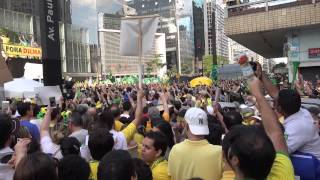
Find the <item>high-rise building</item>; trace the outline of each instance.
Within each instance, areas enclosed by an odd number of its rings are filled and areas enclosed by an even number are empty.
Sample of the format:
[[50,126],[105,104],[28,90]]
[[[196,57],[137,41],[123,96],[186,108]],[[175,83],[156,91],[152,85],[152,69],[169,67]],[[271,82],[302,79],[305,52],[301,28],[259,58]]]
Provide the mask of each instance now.
[[201,0],[199,1],[194,1],[192,2],[193,6],[193,10],[194,28],[194,37],[195,57],[195,73],[199,73],[202,72],[202,63],[203,57],[205,54],[205,28],[207,27],[206,12],[206,3],[202,3],[204,2]]
[[1,0],[0,3],[0,8],[18,12],[27,13],[25,14],[39,15],[39,5],[38,0]]
[[206,43],[205,48],[206,46],[206,48],[205,54],[209,55],[220,56],[226,59],[229,59],[228,44],[228,38],[225,33],[224,26],[225,11],[222,2],[217,1],[213,0],[206,0],[207,16],[207,27],[207,31],[205,31]]
[[[97,54],[98,49],[92,47],[97,47],[98,42],[97,39],[97,19],[96,0],[92,0],[90,4],[81,2],[76,0],[60,0],[61,15],[60,32],[60,37],[61,55],[63,70],[64,73],[70,76],[77,77],[87,77],[95,74],[92,70],[96,70],[90,66],[92,66],[91,61],[96,62],[96,58],[95,54]],[[93,64],[95,68],[96,64]],[[92,57],[91,53],[94,55]]]
[[98,29],[107,29],[120,30],[121,24],[121,17],[124,17],[121,15],[110,14],[104,13],[99,13],[98,16]]

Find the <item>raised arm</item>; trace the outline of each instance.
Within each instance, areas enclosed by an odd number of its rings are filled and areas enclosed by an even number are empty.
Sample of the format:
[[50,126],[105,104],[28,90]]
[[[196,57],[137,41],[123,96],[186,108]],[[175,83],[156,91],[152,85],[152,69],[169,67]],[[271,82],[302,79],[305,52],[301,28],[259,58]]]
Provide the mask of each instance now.
[[51,119],[51,114],[52,110],[51,107],[48,106],[47,109],[47,111],[43,120],[40,127],[40,134],[41,138],[48,135],[49,131],[49,127]]
[[137,126],[139,126],[141,122],[142,118],[142,108],[143,110],[142,103],[144,95],[143,94],[143,90],[139,90],[137,94],[137,102],[135,114],[135,119],[131,122],[133,123]]
[[229,130],[224,122],[223,117],[223,115],[221,114],[217,108],[216,107],[214,111],[216,112],[216,116],[219,121],[224,129],[225,130],[225,134],[226,134],[230,131]]
[[276,151],[280,151],[288,154],[288,149],[285,141],[284,136],[280,127],[280,123],[278,122],[277,117],[275,113],[270,106],[261,91],[261,83],[259,79],[255,77],[254,79],[249,82],[250,92],[251,90],[252,95],[256,97],[257,103],[259,104],[261,113],[263,126],[267,134],[271,140],[274,146]]
[[167,100],[168,101],[167,97],[168,97],[166,93],[161,93],[160,97],[163,104],[164,111],[163,116],[164,120],[166,121],[170,121],[169,112],[169,108],[168,104]]
[[142,118],[142,108],[143,91],[141,90],[138,91],[137,100],[137,105],[135,113],[135,118],[126,128],[121,131],[124,135],[128,143],[132,140],[136,131],[138,126],[141,124]]
[[263,74],[262,68],[260,63],[256,62],[257,66],[257,71],[255,73],[256,76],[260,79],[268,93],[273,99],[277,99],[278,98],[279,90],[276,86],[274,86],[270,80],[268,78],[264,72]]

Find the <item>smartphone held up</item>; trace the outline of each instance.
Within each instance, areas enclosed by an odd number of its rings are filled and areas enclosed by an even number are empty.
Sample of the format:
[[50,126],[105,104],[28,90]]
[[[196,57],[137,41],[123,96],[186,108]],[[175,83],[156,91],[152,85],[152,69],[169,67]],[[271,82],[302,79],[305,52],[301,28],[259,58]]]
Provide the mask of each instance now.
[[49,97],[49,99],[50,107],[55,108],[57,106],[55,97]]

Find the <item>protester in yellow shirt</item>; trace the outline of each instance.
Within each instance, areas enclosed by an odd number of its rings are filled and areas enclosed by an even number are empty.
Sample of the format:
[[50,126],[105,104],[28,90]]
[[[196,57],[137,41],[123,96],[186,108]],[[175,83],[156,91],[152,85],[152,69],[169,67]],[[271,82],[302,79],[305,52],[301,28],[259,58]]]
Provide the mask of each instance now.
[[114,129],[117,131],[121,131],[121,130],[124,125],[123,123],[119,121],[121,113],[121,110],[119,106],[114,104],[114,106],[113,104],[110,108],[110,110],[114,117]]
[[[113,129],[117,131],[121,131],[124,135],[126,139],[127,143],[133,140],[135,134],[138,126],[139,126],[142,120],[142,100],[144,96],[142,90],[139,90],[138,93],[137,103],[137,107],[135,113],[135,119],[127,126],[122,130],[123,125],[120,121],[116,120],[114,120],[114,117],[107,117],[104,119],[100,117],[100,121],[105,124],[107,124],[109,129]],[[111,113],[113,109],[114,112],[113,113],[118,113],[114,111],[117,111],[117,107],[115,105],[112,110],[111,109]],[[112,119],[110,120],[109,118],[110,118]]]
[[222,167],[223,163],[222,159],[222,150],[221,146],[216,146],[212,145],[206,140],[205,140],[204,136],[209,134],[209,130],[208,126],[207,115],[202,109],[198,108],[189,108],[186,113],[184,117],[187,123],[185,128],[188,139],[187,139],[180,143],[175,145],[172,149],[169,155],[169,174],[173,180],[181,180],[190,179],[196,177],[201,178],[205,180],[220,180],[222,176]]
[[170,178],[168,175],[168,163],[165,159],[164,157],[166,152],[167,146],[167,141],[165,135],[160,132],[156,132],[150,131],[152,132],[147,133],[142,143],[143,147],[142,148],[142,158],[150,167],[152,172],[153,180],[170,180]]
[[123,127],[125,125],[118,120],[115,120],[114,127],[115,130],[117,131],[121,131],[121,130]]
[[125,128],[121,131],[124,135],[128,143],[129,142],[132,140],[133,140],[135,134],[137,130],[137,127],[140,125],[143,118],[142,117],[142,108],[143,110],[142,103],[144,95],[142,90],[140,90],[138,91],[137,100],[137,107],[135,113],[135,119]]
[[[280,180],[294,180],[294,172],[292,164],[288,156],[288,149],[276,115],[261,92],[260,80],[254,77],[249,83],[250,91],[256,98],[259,105],[262,118],[263,128],[251,126],[252,127],[240,127],[232,129],[225,137],[223,141],[223,146],[224,156],[228,165],[235,171],[235,179],[257,179]],[[225,173],[224,180],[231,179],[230,171]]]

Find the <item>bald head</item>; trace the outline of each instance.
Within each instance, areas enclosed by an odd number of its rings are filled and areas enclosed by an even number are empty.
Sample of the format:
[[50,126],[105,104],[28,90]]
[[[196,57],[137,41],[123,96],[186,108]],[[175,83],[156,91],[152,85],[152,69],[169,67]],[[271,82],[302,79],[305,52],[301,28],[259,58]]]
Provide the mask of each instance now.
[[88,115],[94,116],[98,113],[97,112],[96,108],[95,108],[92,107],[88,109],[87,112]]

